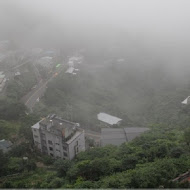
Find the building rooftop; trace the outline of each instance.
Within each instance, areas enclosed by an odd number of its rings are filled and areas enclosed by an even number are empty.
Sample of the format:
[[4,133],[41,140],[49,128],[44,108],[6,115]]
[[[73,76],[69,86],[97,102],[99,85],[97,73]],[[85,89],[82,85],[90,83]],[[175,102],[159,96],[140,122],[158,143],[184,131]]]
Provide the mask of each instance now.
[[70,138],[73,138],[73,134],[74,136],[77,130],[77,127],[81,126],[78,124],[80,123],[76,123],[65,120],[59,117],[54,114],[50,115],[34,125],[32,128],[41,129],[47,131],[56,135],[64,137],[67,142]]
[[132,140],[144,132],[149,130],[149,128],[134,127],[131,127],[127,128],[102,128],[101,131],[101,142],[102,146],[104,146],[110,144],[116,145],[120,145],[125,142],[128,142]]
[[73,67],[69,67],[65,73],[68,73],[72,74],[74,70],[74,68]]
[[39,122],[37,123],[31,127],[34,129],[40,129],[40,127]]
[[188,96],[185,100],[180,103],[187,105],[189,102],[190,104],[190,96]]
[[183,182],[187,181],[190,182],[190,170],[188,170],[188,171],[184,173],[179,175],[179,176],[172,180],[173,182],[177,181],[179,182]]
[[98,120],[102,121],[111,125],[116,124],[120,121],[123,120],[119,118],[105,113],[101,113],[97,114],[97,116]]
[[0,140],[0,149],[4,152],[6,152],[10,150],[12,146],[12,143],[11,142],[4,139],[2,140]]

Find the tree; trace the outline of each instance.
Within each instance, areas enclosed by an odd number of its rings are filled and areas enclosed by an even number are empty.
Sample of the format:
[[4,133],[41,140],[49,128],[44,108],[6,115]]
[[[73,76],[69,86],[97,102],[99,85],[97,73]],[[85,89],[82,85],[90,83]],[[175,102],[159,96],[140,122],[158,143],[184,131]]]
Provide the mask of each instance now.
[[190,127],[188,128],[184,131],[184,140],[189,147],[190,143]]
[[57,175],[61,177],[66,176],[67,173],[71,166],[71,161],[69,160],[58,159],[60,160],[57,160],[54,162],[54,166],[57,171]]

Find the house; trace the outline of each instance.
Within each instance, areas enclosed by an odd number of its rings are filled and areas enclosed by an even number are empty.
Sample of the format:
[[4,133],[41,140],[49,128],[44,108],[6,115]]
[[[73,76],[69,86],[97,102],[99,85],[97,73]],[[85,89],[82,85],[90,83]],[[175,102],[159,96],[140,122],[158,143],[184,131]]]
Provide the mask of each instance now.
[[55,158],[59,158],[71,160],[80,152],[85,150],[85,142],[84,131],[79,128],[80,125],[77,123],[71,122],[63,119],[59,117],[54,114],[52,114],[32,126],[33,138],[34,142],[36,146],[43,154],[47,154]]
[[190,96],[188,96],[185,100],[180,103],[187,105],[190,103]]
[[3,75],[3,71],[0,71],[0,93],[2,91],[4,87],[7,80],[4,74]]
[[119,125],[122,120],[122,119],[119,118],[102,112],[98,114],[97,115],[97,119],[100,121],[110,125],[115,125],[113,124]]
[[180,182],[178,183],[189,182],[190,184],[190,170],[188,170],[188,171],[184,173],[179,175],[179,176],[172,180],[174,182]]
[[69,67],[66,71],[65,73],[73,74],[73,73],[75,69],[73,67]]
[[134,127],[130,127],[126,128],[102,128],[101,131],[101,146],[105,146],[109,144],[115,145],[118,146],[122,144],[123,143],[132,141],[134,139],[139,136],[146,131],[150,130],[148,129],[150,128]]
[[10,150],[11,150],[13,144],[11,142],[4,139],[2,140],[0,140],[0,150],[1,150],[5,153],[9,151]]

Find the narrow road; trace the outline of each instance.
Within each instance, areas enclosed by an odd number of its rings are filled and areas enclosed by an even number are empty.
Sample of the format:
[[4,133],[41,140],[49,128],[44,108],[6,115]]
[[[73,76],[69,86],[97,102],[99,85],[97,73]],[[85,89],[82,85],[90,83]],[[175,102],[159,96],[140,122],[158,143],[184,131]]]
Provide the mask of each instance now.
[[63,72],[66,67],[62,64],[59,68],[59,70],[57,72],[53,73],[53,74],[49,79],[45,80],[40,80],[38,84],[37,83],[36,88],[31,90],[28,94],[23,97],[22,97],[21,101],[28,107],[31,112],[32,110],[32,109],[40,97],[41,98],[43,96],[46,90],[48,82],[49,82],[58,75],[62,72]]

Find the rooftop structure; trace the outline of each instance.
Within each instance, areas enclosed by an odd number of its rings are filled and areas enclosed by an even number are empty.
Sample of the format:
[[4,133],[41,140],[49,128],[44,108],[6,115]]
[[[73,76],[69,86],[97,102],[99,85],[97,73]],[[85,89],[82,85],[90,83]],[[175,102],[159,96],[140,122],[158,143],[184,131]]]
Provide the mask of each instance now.
[[101,146],[104,146],[109,144],[116,145],[121,145],[122,143],[129,142],[137,137],[144,132],[149,130],[149,128],[133,127],[129,127],[127,128],[102,128],[101,131]]
[[0,150],[1,150],[5,153],[9,151],[10,150],[11,150],[13,144],[11,142],[4,139],[2,140],[0,140]]
[[54,115],[50,115],[32,126],[33,136],[34,142],[35,144],[41,152],[53,156],[51,157],[67,159],[71,160],[72,159],[80,152],[85,150],[85,146],[84,131],[78,128],[81,126],[77,123],[71,122],[63,119],[53,114]]
[[119,124],[119,123],[122,119],[119,118],[105,113],[101,113],[97,114],[98,121],[99,120],[106,123],[111,125],[118,124]]
[[188,96],[185,100],[180,103],[187,105],[190,103],[190,96]]

